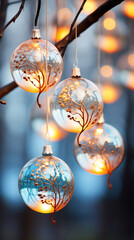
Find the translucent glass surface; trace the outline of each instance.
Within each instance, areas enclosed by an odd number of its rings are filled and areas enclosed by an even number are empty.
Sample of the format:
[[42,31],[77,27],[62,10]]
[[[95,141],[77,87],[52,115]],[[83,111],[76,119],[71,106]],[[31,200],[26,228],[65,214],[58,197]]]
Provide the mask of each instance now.
[[53,156],[45,155],[47,156],[40,156],[33,159],[26,164],[23,168],[20,174],[19,179],[19,191],[22,198],[27,206],[32,209],[38,212],[45,213],[52,213],[58,211],[67,205],[71,198],[74,190],[74,178],[72,173],[70,169],[66,163],[60,159]]
[[124,143],[122,137],[118,131],[112,126],[104,123],[105,124],[97,124],[92,128],[86,131],[81,134],[80,139],[81,147],[79,147],[77,143],[77,138],[75,141],[74,147],[74,151],[75,157],[79,165],[86,171],[91,173],[100,175],[107,174],[111,175],[112,171],[119,166],[124,156]]
[[59,125],[60,126],[67,131],[72,132],[80,132],[84,129],[92,127],[97,122],[101,115],[103,110],[103,103],[102,98],[98,89],[95,84],[88,80],[81,78],[70,78],[61,82],[57,85],[53,91],[50,102],[50,106],[53,118]]
[[[12,75],[17,84],[23,89],[30,92],[36,92],[34,93],[42,92],[47,90],[56,84],[60,79],[62,74],[63,68],[63,61],[61,56],[59,52],[55,46],[49,42],[47,42],[47,45],[45,40],[37,39],[32,39],[24,42],[16,48],[11,58],[10,66]],[[46,47],[47,47],[47,62],[48,66],[47,69],[48,73],[47,80],[46,79]]]

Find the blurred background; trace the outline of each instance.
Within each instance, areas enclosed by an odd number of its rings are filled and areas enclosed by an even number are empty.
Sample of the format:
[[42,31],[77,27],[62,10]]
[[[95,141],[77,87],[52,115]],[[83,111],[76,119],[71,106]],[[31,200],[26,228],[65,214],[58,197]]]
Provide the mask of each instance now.
[[[58,137],[52,128],[53,139],[52,146],[54,155],[65,161],[70,167],[74,175],[75,181],[75,188],[73,196],[68,205],[63,209],[55,214],[56,225],[51,224],[51,218],[49,214],[41,214],[33,211],[26,206],[19,195],[18,188],[18,176],[23,166],[31,159],[42,154],[42,149],[46,142],[43,136],[42,123],[44,116],[43,110],[38,109],[36,102],[37,95],[23,90],[19,87],[3,98],[7,103],[7,105],[0,105],[0,185],[1,189],[0,200],[0,210],[1,240],[40,240],[47,239],[59,240],[63,239],[68,240],[134,240],[134,124],[134,24],[134,1],[125,1],[101,18],[99,33],[97,23],[84,32],[78,39],[78,59],[82,77],[89,79],[97,83],[98,77],[97,63],[98,55],[98,45],[101,50],[101,74],[100,78],[101,82],[101,91],[105,105],[104,106],[104,112],[105,122],[117,128],[123,137],[125,144],[125,156],[122,163],[113,173],[111,177],[111,181],[113,188],[109,190],[106,183],[107,176],[96,176],[84,171],[76,162],[73,153],[73,145],[76,134],[72,133],[63,132]],[[13,52],[18,45],[30,38],[35,16],[36,1],[27,0],[24,9],[18,19],[8,27],[0,41],[0,87],[4,86],[12,81],[10,70],[10,59]],[[54,43],[67,34],[75,13],[74,0],[50,0],[48,3],[48,17],[49,41]],[[20,2],[13,4],[13,0],[4,1],[0,0],[0,29],[6,23],[15,15],[19,8]],[[75,46],[73,41],[68,47],[64,57],[64,70],[61,80],[70,77],[75,55]],[[88,1],[84,9],[79,17],[78,22],[82,21],[88,14],[96,9],[103,1]],[[39,26],[41,31],[42,39],[45,39],[45,0],[42,0],[42,6],[39,21]],[[79,8],[82,1],[78,0],[77,4]],[[45,96],[45,92],[41,97]]]

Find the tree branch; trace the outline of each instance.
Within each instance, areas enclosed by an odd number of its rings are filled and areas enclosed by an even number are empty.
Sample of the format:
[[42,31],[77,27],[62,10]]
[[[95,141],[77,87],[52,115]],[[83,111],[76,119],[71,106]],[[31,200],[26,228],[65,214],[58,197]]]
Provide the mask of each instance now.
[[3,33],[6,29],[11,23],[16,21],[17,17],[18,18],[24,7],[25,1],[27,0],[22,0],[22,2],[18,11],[16,15],[7,23],[1,31],[0,34],[0,38],[2,38],[3,34]]
[[61,52],[62,57],[63,57],[67,47],[70,41],[73,28],[78,18],[78,17],[83,9],[84,5],[87,0],[84,0],[81,5],[81,6],[74,19],[71,25],[69,33],[68,38],[65,45],[64,46],[63,50],[62,48],[62,54]]
[[[82,22],[78,24],[77,29],[77,36],[79,37],[81,33],[88,29],[89,27],[95,23],[108,11],[114,7],[118,5],[125,0],[108,0],[104,3],[92,13],[85,18]],[[65,45],[68,39],[69,35],[69,34],[60,41],[55,44],[55,45],[58,49],[61,52]],[[75,29],[73,29],[71,33],[70,42],[69,40],[68,44],[74,40],[75,38]]]
[[[108,11],[114,7],[118,5],[125,0],[108,0],[103,4],[96,10],[91,14],[86,17],[81,23],[77,25],[77,36],[78,36],[92,25],[98,21],[100,17],[101,17]],[[65,46],[67,41],[68,41],[67,45],[72,42],[75,38],[75,29],[73,29],[70,35],[71,36],[68,42],[69,34],[64,38],[60,41],[55,44],[55,45],[61,53],[63,50]],[[4,96],[10,92],[18,86],[15,82],[11,82],[11,83],[1,88],[0,89],[0,98],[4,97]],[[25,3],[25,0],[23,0],[22,3]],[[13,21],[12,19],[11,21]],[[15,19],[16,21],[16,18]],[[65,54],[65,51],[64,52]]]

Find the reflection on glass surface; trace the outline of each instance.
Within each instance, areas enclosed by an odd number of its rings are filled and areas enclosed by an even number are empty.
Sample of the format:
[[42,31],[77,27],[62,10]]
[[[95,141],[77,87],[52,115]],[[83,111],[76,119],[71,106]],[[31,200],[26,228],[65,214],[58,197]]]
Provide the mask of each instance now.
[[92,127],[97,121],[101,115],[103,110],[103,101],[98,89],[95,84],[88,80],[81,78],[70,78],[63,81],[56,86],[52,94],[50,104],[52,115],[57,123],[58,124],[64,129],[70,132],[79,132],[88,127]]
[[122,160],[124,156],[124,143],[122,137],[118,131],[112,126],[104,123],[105,124],[97,124],[92,128],[82,133],[80,139],[81,147],[79,147],[76,140],[75,139],[74,150],[75,157],[78,163],[82,168],[88,172],[95,174],[104,175],[102,174],[107,174],[111,175],[112,171],[118,167]]
[[70,169],[66,163],[60,159],[53,156],[45,155],[47,156],[40,156],[29,161],[23,168],[20,174],[19,179],[19,188],[20,194],[26,205],[35,211],[43,213],[52,213],[58,211],[67,205],[71,198],[73,193],[74,187],[74,180],[73,175]]
[[[45,40],[37,39],[32,39],[25,42],[24,42],[16,48],[11,58],[10,66],[12,75],[17,84],[23,89],[27,91],[36,93],[46,91],[56,84],[60,79],[62,74],[63,68],[63,61],[61,56],[59,52],[55,46],[49,42],[47,42],[47,45]],[[47,46],[47,81],[46,78],[46,46]]]

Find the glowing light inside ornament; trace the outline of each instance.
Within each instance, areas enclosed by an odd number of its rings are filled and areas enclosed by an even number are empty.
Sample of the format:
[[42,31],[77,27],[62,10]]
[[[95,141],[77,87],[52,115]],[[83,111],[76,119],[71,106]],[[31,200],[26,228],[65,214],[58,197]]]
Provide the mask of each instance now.
[[48,77],[46,80],[46,42],[45,40],[37,39],[32,39],[23,43],[17,47],[12,56],[11,59],[10,65],[11,73],[14,79],[19,86],[23,89],[27,91],[37,93],[41,92],[46,91],[52,87],[59,81],[62,74],[63,68],[63,61],[61,56],[59,52],[54,45],[49,42],[47,44],[47,60],[48,64],[47,67]]
[[74,188],[74,178],[72,173],[70,169],[66,163],[60,159],[48,154],[49,155],[40,156],[29,161],[23,168],[20,174],[19,179],[19,188],[20,194],[26,205],[35,211],[43,213],[53,213],[65,207],[70,200],[72,196]]
[[103,24],[103,25],[105,29],[110,31],[115,29],[116,25],[116,23],[115,19],[111,18],[112,17],[108,17],[104,19]]
[[134,18],[134,1],[125,1],[123,5],[123,12],[126,16],[130,18]]
[[97,128],[94,133],[95,136],[99,136],[98,135],[103,133],[103,128],[101,126]]
[[[75,140],[74,147],[74,151],[75,157],[79,165],[86,171],[91,173],[100,175],[107,174],[110,176],[114,169],[118,167],[122,160],[124,155],[124,143],[122,138],[120,134],[115,128],[108,124],[103,123],[105,124],[97,124],[93,127],[91,129],[87,130],[81,134],[80,139],[80,143],[81,145],[80,148],[77,144],[77,137]],[[111,186],[109,182],[109,177],[108,180],[108,184],[111,189]]]
[[70,78],[63,81],[57,85],[52,94],[50,103],[52,115],[53,115],[54,119],[57,123],[60,126],[67,131],[72,132],[80,132],[80,133],[86,129],[92,127],[97,122],[101,115],[103,110],[103,101],[98,89],[95,84],[88,80],[80,78]]
[[107,173],[106,166],[104,161],[102,161],[102,158],[100,156],[96,156],[96,158],[94,158],[94,163],[95,161],[94,166],[94,168],[92,173],[95,174],[100,174],[98,173],[105,174]]

